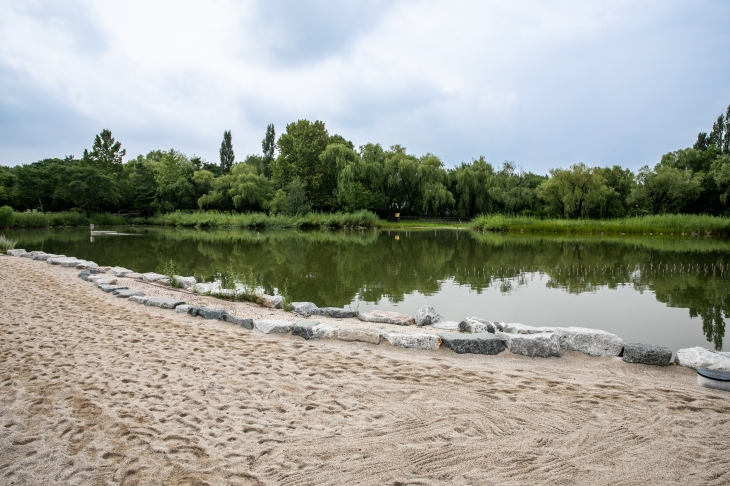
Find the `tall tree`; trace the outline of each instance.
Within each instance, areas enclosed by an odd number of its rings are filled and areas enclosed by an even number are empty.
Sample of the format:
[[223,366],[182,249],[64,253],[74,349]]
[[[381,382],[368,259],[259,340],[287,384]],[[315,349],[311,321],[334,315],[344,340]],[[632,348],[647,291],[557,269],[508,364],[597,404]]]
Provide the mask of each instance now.
[[115,140],[111,131],[107,129],[103,129],[101,133],[95,136],[91,152],[85,149],[83,155],[82,164],[92,166],[102,170],[112,170],[116,172],[120,171],[122,166],[122,160],[126,153],[126,149],[121,149],[121,143]]
[[725,122],[724,127],[724,137],[722,145],[721,149],[723,154],[730,154],[730,105],[729,105],[726,112],[724,122]]
[[721,114],[713,125],[712,131],[709,136],[709,144],[713,145],[717,148],[721,150],[723,146],[724,133],[725,129],[725,117]]
[[268,124],[266,130],[265,136],[262,141],[263,157],[263,173],[267,178],[271,178],[270,163],[274,160],[276,145],[276,140],[274,124]]
[[694,149],[703,151],[707,149],[709,145],[709,138],[707,133],[705,132],[700,132],[698,135],[697,140],[693,146]]
[[219,151],[220,159],[220,166],[223,173],[229,173],[234,163],[235,157],[232,144],[232,138],[231,131],[224,131],[223,140]]

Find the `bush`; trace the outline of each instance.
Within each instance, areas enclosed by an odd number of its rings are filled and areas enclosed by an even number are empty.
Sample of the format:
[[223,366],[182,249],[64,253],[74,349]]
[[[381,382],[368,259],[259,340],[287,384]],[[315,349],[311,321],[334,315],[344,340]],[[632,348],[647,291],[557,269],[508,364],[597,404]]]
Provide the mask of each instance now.
[[17,242],[6,237],[2,234],[0,234],[0,252],[5,253],[7,250],[14,249],[15,245]]
[[12,227],[15,220],[15,212],[11,206],[4,206],[0,207],[0,228],[8,228]]
[[49,217],[43,213],[36,212],[36,213],[17,212],[15,215],[15,221],[13,227],[18,228],[45,228],[49,226]]

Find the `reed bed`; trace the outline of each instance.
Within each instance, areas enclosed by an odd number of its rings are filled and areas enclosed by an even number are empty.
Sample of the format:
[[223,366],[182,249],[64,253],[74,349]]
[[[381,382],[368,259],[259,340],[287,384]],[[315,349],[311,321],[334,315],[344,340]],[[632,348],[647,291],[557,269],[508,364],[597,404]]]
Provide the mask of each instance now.
[[730,218],[705,215],[666,214],[660,215],[601,220],[579,219],[570,220],[566,219],[542,219],[530,217],[510,217],[502,215],[482,215],[474,219],[470,226],[475,231],[486,231],[532,233],[567,233],[590,234],[635,235],[702,235],[725,236],[730,235]]
[[268,215],[263,213],[229,213],[213,211],[179,212],[158,215],[144,220],[148,224],[163,226],[207,228],[233,228],[256,229],[290,228],[299,229],[346,228],[371,228],[381,226],[380,220],[376,214],[369,211],[361,211],[353,213],[311,213],[301,216]]
[[34,213],[15,212],[12,221],[11,228],[24,228],[70,227],[85,226],[92,223],[98,226],[112,226],[129,224],[128,220],[121,216],[104,213],[92,214],[89,219],[82,213],[70,211],[55,213],[42,213],[38,212]]

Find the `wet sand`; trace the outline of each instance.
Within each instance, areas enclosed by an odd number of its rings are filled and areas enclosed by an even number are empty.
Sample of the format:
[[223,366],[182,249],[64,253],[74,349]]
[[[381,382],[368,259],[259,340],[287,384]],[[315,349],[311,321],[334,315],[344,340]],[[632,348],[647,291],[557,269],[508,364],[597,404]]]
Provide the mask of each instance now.
[[[497,356],[457,355],[446,349],[433,352],[337,341],[306,341],[295,336],[267,335],[223,322],[208,321],[172,311],[147,307],[104,293],[76,277],[78,270],[64,269],[41,262],[3,256],[0,260],[0,484],[665,484],[730,484],[730,394],[697,387],[695,371],[675,366],[663,368],[627,364],[616,358],[592,358],[568,351],[559,359],[527,358],[504,352]],[[298,319],[291,314],[242,303],[208,306],[225,307],[241,317]],[[172,290],[135,282],[149,293],[172,294]],[[341,325],[364,325],[352,320]]]

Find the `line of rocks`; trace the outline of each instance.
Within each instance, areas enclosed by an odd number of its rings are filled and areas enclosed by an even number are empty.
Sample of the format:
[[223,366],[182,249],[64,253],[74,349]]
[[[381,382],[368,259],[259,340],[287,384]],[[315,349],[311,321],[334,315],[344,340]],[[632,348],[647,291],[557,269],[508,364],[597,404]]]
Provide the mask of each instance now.
[[[571,350],[598,357],[619,356],[626,362],[660,366],[672,364],[672,352],[668,348],[642,343],[626,343],[617,335],[600,330],[577,327],[535,327],[517,323],[503,323],[470,317],[459,322],[451,321],[441,322],[440,317],[431,306],[423,306],[415,316],[390,311],[376,310],[362,313],[356,310],[331,307],[321,308],[310,302],[292,302],[292,311],[304,317],[319,316],[334,318],[357,318],[364,322],[408,326],[428,326],[449,332],[435,334],[419,333],[382,332],[370,329],[343,329],[335,325],[326,325],[313,320],[304,319],[294,323],[288,321],[267,319],[255,321],[231,315],[224,310],[189,305],[182,301],[161,297],[147,297],[144,293],[119,285],[115,277],[125,277],[167,285],[171,283],[167,276],[151,272],[140,274],[122,267],[100,267],[94,262],[37,251],[30,252],[20,249],[7,251],[7,255],[45,261],[50,264],[81,269],[80,278],[93,283],[101,290],[143,305],[175,310],[196,317],[233,323],[250,330],[254,328],[266,334],[289,333],[307,339],[335,339],[376,344],[386,341],[393,346],[416,349],[435,350],[443,346],[457,353],[496,355],[507,349],[513,354],[545,358],[562,356],[562,350]],[[695,369],[706,369],[730,372],[730,353],[715,352],[700,347],[679,350],[674,361],[679,365]],[[210,294],[236,292],[236,289],[221,289],[219,283],[198,283],[195,278],[174,275],[172,279],[186,290]],[[280,296],[262,295],[264,306],[281,309],[283,300]]]

